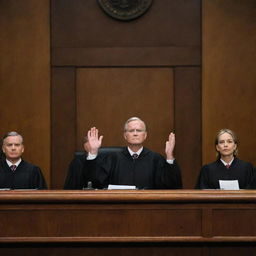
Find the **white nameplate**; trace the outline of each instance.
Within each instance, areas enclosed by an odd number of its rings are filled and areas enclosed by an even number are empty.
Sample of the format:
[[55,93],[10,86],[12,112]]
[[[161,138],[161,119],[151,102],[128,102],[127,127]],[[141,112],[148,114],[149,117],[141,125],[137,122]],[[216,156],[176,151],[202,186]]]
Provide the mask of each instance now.
[[239,185],[238,180],[219,180],[220,189],[225,190],[239,190]]
[[110,185],[112,184],[108,185],[108,189],[110,190],[117,189],[128,189],[132,190],[136,189],[136,186],[124,185]]

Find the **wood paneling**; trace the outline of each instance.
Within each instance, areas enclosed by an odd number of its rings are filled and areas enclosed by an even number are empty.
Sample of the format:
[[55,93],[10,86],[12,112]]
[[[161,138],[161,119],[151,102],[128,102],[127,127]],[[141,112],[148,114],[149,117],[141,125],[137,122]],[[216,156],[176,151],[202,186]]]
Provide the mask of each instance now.
[[30,0],[18,1],[16,0],[0,0],[0,7],[1,40],[0,45],[1,50],[0,75],[1,79],[0,84],[0,98],[1,106],[0,121],[1,125],[0,128],[1,138],[4,133],[12,130],[16,130],[24,136],[25,144],[25,149],[24,158],[28,161],[40,166],[45,176],[48,183],[50,182],[50,84],[50,48],[49,5],[49,0],[43,0],[36,1]]
[[216,236],[230,236],[234,235],[243,237],[244,236],[255,236],[256,234],[256,222],[255,224],[253,220],[249,225],[248,220],[252,220],[255,218],[256,212],[254,208],[249,206],[247,206],[245,210],[241,208],[237,209],[236,207],[230,207],[226,209],[215,209],[213,212],[213,234]]
[[194,188],[198,172],[201,166],[201,131],[202,133],[201,124],[201,72],[200,68],[192,67],[187,68],[183,67],[179,68],[175,68],[174,72],[175,82],[175,127],[176,141],[175,154],[182,171],[183,185],[186,188]]
[[6,220],[1,222],[0,237],[0,255],[90,255],[94,256],[101,255],[162,255],[166,256],[173,255],[201,255],[205,256],[231,254],[236,256],[255,255],[255,243],[256,239],[255,226],[256,191],[219,191],[175,190],[141,190],[130,191],[92,190],[90,191],[36,191],[32,194],[28,191],[0,191],[0,218]]
[[80,48],[95,47],[99,48],[104,47],[133,47],[180,46],[187,47],[200,46],[201,42],[200,37],[200,26],[201,20],[200,13],[201,9],[200,7],[201,1],[197,0],[183,1],[179,0],[173,1],[168,0],[154,1],[150,9],[146,14],[135,20],[128,22],[124,22],[113,19],[106,15],[96,1],[92,0],[76,0],[75,2],[71,0],[52,0],[52,46],[58,48]]
[[254,117],[256,110],[255,98],[256,90],[255,84],[256,80],[255,64],[256,54],[256,3],[254,0],[236,1],[231,0],[223,1],[219,0],[211,1],[203,1],[203,90],[202,94],[203,108],[203,163],[213,161],[215,157],[214,141],[217,131],[222,128],[228,128],[233,130],[237,133],[240,142],[239,151],[239,158],[256,164],[255,151],[255,141],[252,137],[256,132],[256,119]]
[[86,68],[77,70],[77,148],[81,147],[81,139],[87,132],[90,127],[96,126],[104,136],[104,146],[116,146],[125,145],[123,134],[123,127],[126,120],[131,117],[136,116],[140,117],[146,122],[148,129],[148,136],[145,145],[151,149],[164,154],[165,142],[169,134],[173,129],[174,121],[174,116],[173,111],[174,107],[173,90],[173,70],[169,68]]
[[[179,209],[160,205],[152,207],[146,207],[142,206],[138,211],[133,204],[131,207],[121,204],[111,205],[105,210],[106,206],[101,207],[93,206],[72,206],[72,208],[66,207],[64,209],[54,206],[46,209],[39,206],[34,209],[35,205],[25,209],[18,207],[14,210],[10,209],[0,213],[0,217],[5,219],[6,225],[2,225],[3,228],[0,231],[0,237],[4,240],[13,237],[32,237],[37,238],[39,233],[43,241],[52,238],[57,238],[60,242],[63,237],[63,241],[73,237],[74,240],[84,237],[92,239],[104,241],[116,239],[117,240],[140,240],[144,237],[156,239],[159,237],[165,237],[200,236],[201,231],[201,227],[200,223],[201,219],[200,211],[195,209]],[[31,228],[30,223],[33,223],[33,229]],[[7,223],[13,223],[13,225],[7,225]],[[166,226],[163,229],[158,228]],[[18,214],[19,218],[15,218]]]
[[83,48],[55,48],[52,55],[52,63],[57,66],[127,66],[181,66],[200,65],[201,61],[200,56],[201,49],[197,46],[184,47],[180,46],[167,47],[103,47],[97,48],[93,47]]
[[74,68],[53,68],[52,71],[52,110],[51,127],[52,145],[51,149],[52,159],[51,166],[53,171],[51,172],[52,182],[52,188],[63,188],[65,176],[66,176],[69,164],[74,155],[75,150],[76,136],[76,91],[75,80],[76,76]]
[[74,2],[67,0],[53,0],[52,5],[52,44],[53,48],[52,61],[53,65],[96,66],[132,66],[181,65],[200,65],[201,61],[200,58],[201,44],[200,35],[201,31],[200,0],[186,1],[172,1],[166,0],[158,1],[154,1],[149,11],[144,15],[138,19],[128,22],[121,22],[108,17],[101,9],[97,2],[93,0],[84,1],[80,0]]

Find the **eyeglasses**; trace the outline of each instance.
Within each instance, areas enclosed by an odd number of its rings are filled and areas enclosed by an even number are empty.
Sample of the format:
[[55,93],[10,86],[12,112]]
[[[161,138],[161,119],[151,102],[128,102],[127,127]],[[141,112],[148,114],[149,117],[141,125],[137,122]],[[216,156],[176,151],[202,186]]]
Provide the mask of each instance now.
[[129,129],[131,130],[126,130],[126,132],[133,133],[135,132],[140,133],[145,132],[145,130],[143,129]]

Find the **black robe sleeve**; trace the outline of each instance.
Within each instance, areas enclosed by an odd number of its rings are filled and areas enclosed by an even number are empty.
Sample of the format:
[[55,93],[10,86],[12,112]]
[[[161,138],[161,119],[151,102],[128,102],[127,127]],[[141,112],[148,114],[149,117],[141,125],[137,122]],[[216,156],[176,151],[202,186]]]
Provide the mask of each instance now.
[[34,175],[33,175],[34,177],[32,182],[33,184],[33,188],[38,189],[47,189],[47,184],[40,168],[39,167],[35,167]]
[[196,184],[195,189],[210,189],[210,188],[214,189],[215,188],[211,187],[210,181],[208,175],[209,169],[208,171],[208,166],[206,165],[202,167],[198,176]]
[[87,186],[88,180],[88,169],[87,165],[86,154],[83,155],[75,157],[71,162],[69,166],[68,172],[66,178],[64,186],[64,189],[77,190],[82,189]]
[[156,169],[155,187],[153,188],[164,189],[181,189],[182,187],[182,181],[180,169],[176,160],[174,160],[173,164],[171,164],[167,163],[166,159],[162,158],[159,162],[158,165],[159,165]]
[[92,183],[92,187],[94,188],[101,189],[108,187],[106,186],[111,183],[110,179],[111,175],[111,165],[116,161],[115,158],[115,154],[113,153],[101,153],[93,160],[88,160],[84,166],[83,171],[88,173],[88,177]]

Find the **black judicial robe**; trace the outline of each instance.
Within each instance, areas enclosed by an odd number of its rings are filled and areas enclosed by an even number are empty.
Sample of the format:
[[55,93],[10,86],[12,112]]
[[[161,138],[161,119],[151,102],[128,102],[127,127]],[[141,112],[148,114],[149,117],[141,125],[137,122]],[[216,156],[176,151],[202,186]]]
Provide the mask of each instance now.
[[87,186],[88,181],[88,171],[86,166],[87,164],[87,159],[86,161],[87,154],[82,154],[84,155],[75,156],[75,158],[70,163],[67,175],[64,186],[64,189],[82,189]]
[[199,189],[220,189],[219,180],[238,180],[240,190],[241,189],[254,189],[254,169],[252,164],[241,160],[235,157],[230,167],[227,169],[225,165],[221,161],[220,159],[212,163],[203,166],[201,170],[197,181],[196,188]]
[[165,158],[159,154],[151,151],[145,147],[137,159],[133,160],[127,148],[126,147],[120,152],[116,152],[99,157],[94,160],[87,161],[91,164],[89,170],[93,172],[89,174],[91,179],[92,179],[94,187],[101,188],[106,188],[109,184],[116,185],[135,185],[139,189],[178,189],[182,188],[182,183],[180,170],[176,161],[172,164],[168,164]]
[[21,162],[18,166],[16,170],[13,172],[8,165],[5,159],[1,161],[0,166],[0,188],[19,189],[47,189],[47,186],[45,180],[41,171],[40,168],[34,165],[23,160]]

